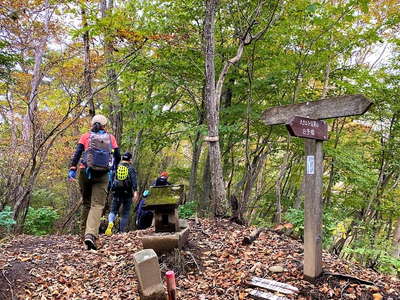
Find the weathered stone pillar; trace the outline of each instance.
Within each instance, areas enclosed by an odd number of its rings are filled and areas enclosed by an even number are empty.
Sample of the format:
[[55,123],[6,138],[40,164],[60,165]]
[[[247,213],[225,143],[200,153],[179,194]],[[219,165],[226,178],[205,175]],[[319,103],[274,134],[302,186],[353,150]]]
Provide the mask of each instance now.
[[134,254],[135,271],[138,278],[139,290],[141,300],[165,300],[167,299],[163,284],[161,279],[161,275],[160,268],[157,256],[153,249],[145,249]]

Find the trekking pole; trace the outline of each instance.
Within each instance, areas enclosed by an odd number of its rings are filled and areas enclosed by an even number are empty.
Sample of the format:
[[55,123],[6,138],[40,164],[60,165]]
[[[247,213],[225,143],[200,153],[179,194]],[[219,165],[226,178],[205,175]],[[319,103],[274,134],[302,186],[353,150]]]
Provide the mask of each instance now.
[[176,300],[176,288],[175,275],[173,271],[167,271],[166,274],[167,289],[168,295],[168,300]]

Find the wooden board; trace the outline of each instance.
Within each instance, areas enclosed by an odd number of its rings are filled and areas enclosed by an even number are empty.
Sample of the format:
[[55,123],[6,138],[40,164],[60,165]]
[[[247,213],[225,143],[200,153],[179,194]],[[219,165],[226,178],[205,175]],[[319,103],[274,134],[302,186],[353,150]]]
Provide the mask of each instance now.
[[261,120],[267,125],[286,124],[292,117],[297,116],[314,119],[325,119],[357,115],[360,115],[366,112],[372,104],[371,101],[362,95],[344,95],[346,96],[333,97],[315,101],[274,107],[267,109],[263,114]]
[[296,116],[289,120],[286,126],[290,134],[293,136],[312,139],[321,140],[328,140],[328,127],[326,121],[317,120]]
[[[280,292],[287,294],[297,293],[299,292],[298,288],[288,284],[268,279],[257,277],[252,277],[251,282],[250,280],[249,284],[259,287],[264,288],[275,291]],[[287,290],[285,291],[281,292],[283,291],[281,290]]]
[[154,208],[154,206],[165,205],[179,205],[183,196],[184,186],[182,185],[170,185],[166,186],[162,186],[158,187],[150,186],[150,194],[145,202],[145,208]]
[[287,298],[282,296],[278,296],[268,292],[264,292],[256,290],[250,290],[249,295],[251,297],[254,299],[261,300],[291,300]]

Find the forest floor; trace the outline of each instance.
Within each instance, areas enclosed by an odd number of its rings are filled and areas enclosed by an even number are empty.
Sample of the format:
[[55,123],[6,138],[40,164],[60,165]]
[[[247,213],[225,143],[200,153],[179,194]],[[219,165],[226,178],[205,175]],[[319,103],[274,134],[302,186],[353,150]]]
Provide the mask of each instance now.
[[[291,299],[400,299],[400,279],[383,275],[350,262],[345,261],[324,252],[323,257],[324,272],[337,273],[349,276],[345,277],[325,274],[312,283],[303,279],[302,271],[303,247],[301,242],[285,235],[272,231],[263,232],[251,245],[243,246],[241,241],[255,228],[239,226],[226,220],[210,221],[205,219],[198,222],[190,221],[190,234],[188,246],[183,250],[160,256],[160,266],[163,274],[170,269],[175,270],[177,281],[177,299],[188,300],[234,299],[251,299],[248,295],[250,287],[245,283],[254,276],[266,278],[293,285],[299,289],[298,294],[286,296]],[[151,230],[112,235],[112,237],[100,236],[101,248],[97,251],[86,251],[80,236],[64,235],[55,235],[39,237],[23,235],[4,241],[0,245],[0,299],[138,299],[136,274],[134,270],[133,255],[143,247],[138,238]],[[268,268],[277,265],[283,267],[283,272],[273,273]],[[373,283],[368,285],[363,280]]]

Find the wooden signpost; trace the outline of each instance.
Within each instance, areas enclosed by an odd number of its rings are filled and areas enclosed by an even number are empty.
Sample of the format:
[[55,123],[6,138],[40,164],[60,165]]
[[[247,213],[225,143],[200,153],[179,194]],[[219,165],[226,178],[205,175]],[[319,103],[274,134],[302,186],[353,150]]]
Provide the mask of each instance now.
[[294,136],[305,138],[305,154],[306,158],[305,171],[304,230],[304,277],[308,279],[314,279],[320,275],[322,271],[322,239],[321,235],[322,219],[322,188],[323,166],[323,141],[328,139],[327,128],[327,124],[322,119],[335,118],[349,116],[360,115],[366,112],[373,103],[362,95],[347,95],[344,96],[328,98],[317,101],[274,107],[266,110],[263,114],[262,119],[265,124],[270,125],[286,124],[290,134]]

